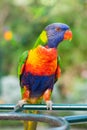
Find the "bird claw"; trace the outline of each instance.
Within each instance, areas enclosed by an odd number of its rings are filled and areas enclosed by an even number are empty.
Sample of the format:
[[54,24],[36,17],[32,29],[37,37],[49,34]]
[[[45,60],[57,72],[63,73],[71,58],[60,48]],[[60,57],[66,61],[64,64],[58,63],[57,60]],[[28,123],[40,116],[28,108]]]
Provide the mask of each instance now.
[[21,108],[22,108],[23,105],[28,103],[24,100],[21,100],[19,101],[18,102],[14,108],[14,111],[16,111]]
[[52,110],[52,104],[53,104],[51,100],[47,101],[46,100],[47,110],[49,110],[47,109]]

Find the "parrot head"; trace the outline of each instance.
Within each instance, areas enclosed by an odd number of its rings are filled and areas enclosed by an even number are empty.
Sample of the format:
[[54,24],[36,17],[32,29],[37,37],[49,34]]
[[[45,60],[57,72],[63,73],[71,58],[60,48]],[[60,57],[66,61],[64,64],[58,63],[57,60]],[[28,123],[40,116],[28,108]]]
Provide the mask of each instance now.
[[72,32],[70,30],[69,26],[65,24],[61,23],[54,23],[52,24],[51,24],[45,27],[44,32],[45,33],[46,33],[45,41],[46,39],[47,41],[47,43],[48,47],[53,48],[57,48],[57,47],[61,41],[66,40],[71,40],[72,38]]

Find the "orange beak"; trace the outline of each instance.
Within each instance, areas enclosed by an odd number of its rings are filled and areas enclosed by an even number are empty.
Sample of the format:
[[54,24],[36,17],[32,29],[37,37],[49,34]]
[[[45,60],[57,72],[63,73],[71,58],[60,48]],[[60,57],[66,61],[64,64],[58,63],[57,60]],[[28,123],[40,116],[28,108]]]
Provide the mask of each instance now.
[[70,40],[71,42],[72,38],[72,32],[69,30],[67,30],[64,34],[64,40]]

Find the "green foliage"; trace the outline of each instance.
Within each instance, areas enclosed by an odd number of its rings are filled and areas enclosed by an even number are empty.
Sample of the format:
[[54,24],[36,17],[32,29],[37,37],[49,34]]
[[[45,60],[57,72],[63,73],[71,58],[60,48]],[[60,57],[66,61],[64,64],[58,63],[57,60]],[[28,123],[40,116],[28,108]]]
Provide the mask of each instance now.
[[[86,39],[87,27],[87,4],[86,0],[0,0],[0,76],[12,74],[17,75],[17,70],[19,59],[23,52],[33,47],[35,42],[37,39],[39,35],[44,28],[46,26],[51,23],[57,22],[61,22],[65,23],[69,25],[73,33],[73,38],[71,42],[67,41],[63,41],[63,43],[59,45],[58,52],[60,59],[61,68],[63,72],[66,71],[64,74],[66,74],[65,78],[63,74],[62,83],[68,86],[72,93],[72,91],[71,86],[72,88],[76,85],[71,85],[70,83],[74,81],[73,79],[76,72],[80,77],[82,68],[79,66],[86,62],[87,65],[87,43]],[[9,41],[5,39],[4,34],[9,31],[13,32],[12,33],[12,37]],[[82,92],[79,94],[79,84],[78,86],[78,90],[74,89],[75,94],[74,99],[78,99]],[[1,121],[0,122],[0,126],[6,125],[10,124],[12,127],[14,123],[10,121],[11,122],[7,121],[5,123]],[[71,98],[72,96],[70,92],[69,98],[71,103]],[[15,123],[16,125],[20,125],[22,123],[16,122]]]
[[[70,26],[73,33],[73,39],[71,43],[67,42],[69,41],[64,41],[59,47],[58,51],[61,58],[62,64],[62,70],[67,69],[67,67],[71,67],[86,61],[87,49],[86,37],[87,19],[86,6],[84,3],[85,1],[81,2],[83,1],[77,0],[78,1],[72,0],[74,1],[67,0],[63,0],[59,1],[55,0],[51,0],[50,2],[43,0],[26,0],[23,4],[23,0],[21,3],[16,0],[11,1],[11,0],[5,1],[7,0],[1,0],[0,3],[0,29],[0,56],[1,62],[0,60],[1,66],[0,64],[1,71],[3,75],[12,74],[17,74],[17,66],[19,58],[23,51],[30,49],[34,44],[39,35],[46,25],[47,25],[53,22],[62,22],[67,24]],[[13,35],[12,39],[8,42],[3,36],[6,30],[7,32],[8,30],[12,31]]]

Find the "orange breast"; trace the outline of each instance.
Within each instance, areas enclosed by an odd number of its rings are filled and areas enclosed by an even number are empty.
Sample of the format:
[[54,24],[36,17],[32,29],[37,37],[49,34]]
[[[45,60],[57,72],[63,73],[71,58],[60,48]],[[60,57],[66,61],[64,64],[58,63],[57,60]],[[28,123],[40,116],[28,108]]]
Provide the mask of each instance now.
[[28,58],[26,62],[26,66],[25,68],[26,72],[30,72],[36,75],[51,75],[55,73],[57,66],[57,50],[54,48],[47,48],[40,46],[38,46],[38,47],[30,51],[29,54]]

